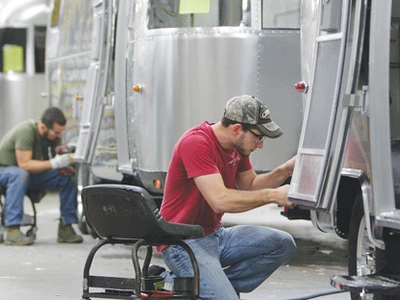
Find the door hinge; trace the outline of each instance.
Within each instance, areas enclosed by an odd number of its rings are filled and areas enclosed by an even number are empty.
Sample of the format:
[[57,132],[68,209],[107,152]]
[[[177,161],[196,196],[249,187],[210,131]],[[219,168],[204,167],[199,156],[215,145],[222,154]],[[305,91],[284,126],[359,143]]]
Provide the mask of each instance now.
[[106,106],[113,106],[114,104],[114,96],[113,94],[109,94],[107,95],[102,97],[102,104]]
[[349,107],[356,108],[361,110],[361,114],[369,116],[369,88],[368,86],[364,86],[363,85],[362,90],[358,90],[356,94],[345,94],[342,96],[342,100],[341,102],[344,107]]

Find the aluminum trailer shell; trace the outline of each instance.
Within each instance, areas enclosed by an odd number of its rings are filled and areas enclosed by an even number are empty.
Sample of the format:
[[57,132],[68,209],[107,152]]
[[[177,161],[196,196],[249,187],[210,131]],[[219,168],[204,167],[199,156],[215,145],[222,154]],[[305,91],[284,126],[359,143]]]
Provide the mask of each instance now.
[[38,74],[31,76],[24,74],[7,74],[1,73],[0,78],[0,138],[4,136],[7,131],[22,121],[29,119],[39,120],[42,113],[48,106],[48,101],[46,98],[42,98],[41,95],[45,88],[44,79],[44,74]]
[[[258,170],[270,170],[293,154],[297,146],[298,130],[301,120],[301,97],[293,90],[292,84],[298,77],[298,49],[296,32],[254,32],[235,29],[213,30],[197,29],[196,33],[172,32],[135,40],[135,64],[133,82],[145,85],[145,91],[140,94],[134,94],[129,100],[127,110],[132,117],[128,126],[131,156],[134,160],[133,167],[149,170],[166,170],[174,144],[184,131],[199,124],[204,120],[217,121],[221,119],[227,99],[239,94],[252,94],[263,100],[269,107],[274,121],[281,126],[285,134],[280,138],[275,140],[269,139],[264,142],[266,150],[253,153],[252,160]],[[287,51],[281,51],[282,44],[287,45]]]
[[[251,156],[256,171],[268,171],[296,153],[302,117],[302,105],[301,96],[293,89],[293,85],[300,77],[300,65],[299,30],[264,30],[251,27],[213,27],[146,29],[146,4],[135,9],[134,38],[128,41],[127,92],[126,102],[129,162],[120,162],[120,169],[127,170],[131,168],[138,173],[166,172],[174,145],[183,132],[205,120],[215,122],[221,119],[226,101],[233,96],[239,94],[252,94],[265,101],[271,110],[272,117],[282,128],[285,133],[281,138],[275,140],[269,139],[264,142],[266,149],[258,151]],[[144,87],[142,93],[133,93],[131,87],[138,84]],[[116,102],[121,101],[121,97],[116,88]],[[126,112],[121,110],[115,113],[121,116]]]
[[[24,61],[25,68],[23,72],[4,72],[1,69],[0,78],[0,139],[10,129],[22,121],[28,119],[39,119],[42,113],[49,105],[49,101],[44,97],[42,97],[45,90],[45,77],[44,73],[35,72],[35,26],[45,27],[50,12],[47,0],[29,0],[22,3],[15,1],[8,1],[1,6],[0,15],[0,29],[21,29],[26,30],[26,38]],[[5,44],[0,41],[2,45]]]

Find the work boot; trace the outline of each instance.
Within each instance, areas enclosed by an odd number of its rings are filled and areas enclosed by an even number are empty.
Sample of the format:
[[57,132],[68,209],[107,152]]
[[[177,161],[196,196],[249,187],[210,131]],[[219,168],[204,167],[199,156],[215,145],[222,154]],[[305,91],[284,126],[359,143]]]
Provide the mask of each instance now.
[[82,236],[76,234],[73,228],[72,229],[72,224],[64,225],[62,221],[60,221],[58,229],[58,237],[57,242],[60,243],[81,243],[83,240]]
[[20,226],[11,226],[6,228],[6,233],[5,244],[8,245],[17,245],[21,246],[30,245],[34,243],[35,238],[32,236],[27,236],[23,234],[20,230]]

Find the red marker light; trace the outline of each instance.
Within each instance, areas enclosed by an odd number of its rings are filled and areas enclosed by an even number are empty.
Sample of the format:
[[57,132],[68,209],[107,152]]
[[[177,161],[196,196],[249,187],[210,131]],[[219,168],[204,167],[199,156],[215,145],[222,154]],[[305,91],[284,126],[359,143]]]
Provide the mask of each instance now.
[[294,88],[299,92],[306,93],[308,90],[308,83],[304,81],[300,81],[300,82],[295,83]]
[[153,182],[153,184],[156,189],[161,189],[162,187],[162,185],[161,180],[158,179],[154,179]]

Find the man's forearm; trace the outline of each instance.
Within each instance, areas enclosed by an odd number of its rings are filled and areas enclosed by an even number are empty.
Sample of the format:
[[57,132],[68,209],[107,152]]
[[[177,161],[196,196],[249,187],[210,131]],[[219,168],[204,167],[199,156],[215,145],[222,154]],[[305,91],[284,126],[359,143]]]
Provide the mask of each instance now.
[[53,169],[52,168],[52,166],[49,160],[42,161],[40,160],[30,160],[29,162],[23,163],[19,165],[19,168],[23,169],[31,173],[38,173]]
[[267,173],[264,173],[257,175],[253,182],[252,189],[253,190],[255,190],[265,188],[275,188],[281,185],[287,178],[291,176],[291,174],[293,173],[281,166],[280,166]]

